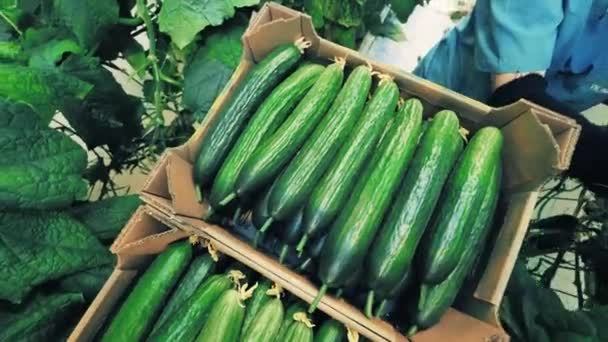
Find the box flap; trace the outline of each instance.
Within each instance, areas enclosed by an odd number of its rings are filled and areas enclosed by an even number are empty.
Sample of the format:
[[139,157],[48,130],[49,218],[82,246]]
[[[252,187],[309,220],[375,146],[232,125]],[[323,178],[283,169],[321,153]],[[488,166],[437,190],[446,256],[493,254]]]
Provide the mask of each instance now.
[[[149,181],[142,191],[142,199],[146,202],[146,195],[153,195],[148,198],[156,199],[160,197],[170,199],[171,206],[164,205],[163,208],[167,210],[172,210],[183,215],[200,218],[205,214],[208,208],[207,204],[200,203],[197,198],[196,189],[193,179],[193,169],[192,164],[188,161],[184,160],[176,150],[168,150],[162,157],[158,165],[150,176]],[[163,203],[151,203],[154,205],[163,205]]]
[[131,218],[111,247],[111,252],[117,255],[117,268],[122,269],[132,269],[137,267],[142,263],[148,262],[151,256],[155,255],[166,248],[167,245],[173,242],[187,237],[189,234],[182,230],[168,227],[151,216],[149,207],[141,206]]
[[513,194],[510,198],[506,215],[503,226],[501,227],[493,249],[484,272],[475,291],[474,296],[479,299],[498,307],[499,306],[503,296],[522,244],[527,231],[527,227],[530,219],[533,213],[535,204],[538,196],[538,192],[529,192]]

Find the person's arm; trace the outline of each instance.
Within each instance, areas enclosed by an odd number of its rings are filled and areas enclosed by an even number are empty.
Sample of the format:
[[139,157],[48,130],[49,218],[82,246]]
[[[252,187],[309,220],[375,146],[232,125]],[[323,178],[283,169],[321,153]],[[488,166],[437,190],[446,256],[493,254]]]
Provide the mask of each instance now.
[[501,86],[530,73],[538,73],[542,75],[549,66],[553,55],[553,50],[557,36],[557,30],[563,18],[562,1],[552,0],[539,0],[532,2],[525,0],[478,0],[470,19],[475,30],[474,53],[474,61],[478,69],[492,74],[492,91]]

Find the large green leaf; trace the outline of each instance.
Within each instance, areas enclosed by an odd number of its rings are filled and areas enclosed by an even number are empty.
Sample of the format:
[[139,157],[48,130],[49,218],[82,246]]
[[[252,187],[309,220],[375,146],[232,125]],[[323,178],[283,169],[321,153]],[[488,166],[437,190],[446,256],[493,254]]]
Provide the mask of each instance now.
[[185,47],[193,41],[197,34],[209,26],[217,26],[221,24],[226,20],[234,16],[235,12],[235,8],[256,5],[260,0],[164,0],[158,19],[160,31],[169,34],[174,44],[181,49]]
[[74,310],[79,309],[84,301],[82,295],[78,293],[58,293],[48,294],[38,293],[26,302],[20,305],[3,305],[0,310],[0,341],[50,341],[62,326],[66,320],[71,320],[75,314]]
[[63,113],[70,123],[90,149],[102,145],[107,144],[111,149],[129,143],[133,137],[139,136],[142,130],[141,123],[141,116],[143,112],[143,106],[138,98],[128,95],[116,81],[110,72],[102,67],[96,58],[73,55],[61,64],[61,70],[67,74],[78,78],[94,85],[92,91],[85,97],[84,101],[67,101],[64,107]]
[[33,106],[44,121],[49,122],[56,110],[63,108],[66,100],[71,99],[83,99],[89,92],[92,88],[92,85],[72,76],[61,73],[56,70],[50,69],[29,68],[24,66],[12,64],[0,64],[0,97],[4,97],[14,101],[21,101]]
[[117,2],[113,0],[54,0],[54,9],[58,20],[59,20],[74,33],[85,50],[89,50],[96,47],[111,27],[117,23],[118,19],[119,6]]
[[33,287],[46,281],[56,279],[69,274],[94,267],[107,264],[112,261],[111,256],[104,246],[79,222],[67,214],[56,212],[6,212],[0,214],[0,269],[2,273],[0,280],[0,298],[15,303],[21,302],[24,297]]
[[25,55],[23,58],[28,60],[28,65],[32,67],[41,68],[52,68],[56,66],[66,54],[71,53],[82,54],[84,51],[75,39],[72,34],[65,30],[52,27],[45,27],[43,28],[31,28],[25,31],[22,44]]
[[60,132],[43,126],[31,109],[22,104],[14,104],[0,99],[0,161],[0,209],[38,209],[59,208],[70,204],[75,200],[86,196],[87,186],[81,176],[86,167],[86,152],[70,138]]
[[242,52],[242,47],[240,39],[244,31],[245,27],[236,25],[227,30],[210,35],[203,46],[198,50],[184,71],[184,88],[182,104],[184,107],[198,113],[201,117],[208,111],[217,96],[225,86],[239,62]]
[[81,293],[87,302],[92,301],[103,286],[111,274],[114,267],[111,263],[107,265],[101,266],[71,274],[59,280],[58,287],[64,292]]
[[114,239],[126,223],[133,213],[142,202],[137,195],[127,195],[108,198],[99,201],[91,202],[71,208],[69,212],[72,216],[84,224],[98,239],[106,241]]
[[332,0],[330,1],[325,1],[323,11],[325,18],[326,18],[347,28],[361,26],[363,10],[361,4],[351,0]]

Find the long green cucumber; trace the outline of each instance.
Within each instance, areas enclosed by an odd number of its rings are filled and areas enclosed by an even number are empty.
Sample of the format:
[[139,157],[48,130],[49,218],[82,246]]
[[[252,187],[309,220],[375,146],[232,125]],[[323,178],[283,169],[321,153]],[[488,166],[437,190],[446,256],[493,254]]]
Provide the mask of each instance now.
[[209,197],[209,201],[212,208],[216,208],[221,206],[219,202],[234,191],[237,178],[239,173],[247,159],[259,144],[267,137],[273,134],[318,78],[325,68],[319,64],[307,64],[300,67],[276,87],[260,106],[247,125],[231,150],[215,178]]
[[313,342],[314,334],[312,329],[314,325],[312,323],[308,318],[304,312],[298,312],[293,315],[293,321],[287,329],[283,337],[283,341],[298,342]]
[[323,248],[320,260],[318,275],[323,284],[318,297],[310,306],[309,311],[314,311],[318,302],[328,287],[338,287],[342,286],[350,274],[363,265],[363,259],[373,241],[376,232],[393,197],[413,155],[420,136],[423,106],[418,99],[408,99],[388,125],[384,138],[380,142],[378,150],[359,181],[352,196],[332,227]]
[[455,113],[445,110],[436,114],[421,139],[411,164],[399,189],[398,194],[374,242],[369,256],[366,260],[365,282],[368,288],[374,292],[376,296],[382,299],[387,298],[389,293],[395,288],[404,274],[408,274],[417,246],[431,217],[445,182],[451,170],[463,147],[463,141],[459,132],[459,121]]
[[245,313],[245,305],[241,302],[245,299],[240,290],[235,289],[231,289],[224,292],[220,298],[214,303],[210,313],[202,329],[196,339],[197,342],[209,342],[213,341],[232,342],[238,342]]
[[344,64],[340,63],[334,63],[325,68],[322,74],[293,111],[276,131],[276,132],[255,149],[253,153],[246,161],[238,177],[235,193],[227,196],[223,203],[236,196],[241,197],[248,197],[253,193],[268,184],[293,157],[307,139],[329,108],[336,96],[342,84]]
[[484,127],[475,134],[459,159],[445,187],[437,209],[432,222],[424,236],[419,249],[421,254],[420,273],[422,282],[430,285],[439,283],[445,280],[458,263],[467,246],[471,223],[478,214],[478,210],[481,206],[485,190],[491,178],[492,168],[501,157],[501,153],[503,141],[502,133],[496,127]]
[[259,311],[263,306],[270,298],[267,294],[267,291],[271,288],[272,282],[266,279],[260,282],[254,292],[252,298],[248,302],[246,310],[246,314],[244,320],[242,328],[243,331],[247,331],[249,327],[255,320]]
[[202,328],[213,305],[222,294],[233,286],[233,282],[227,275],[221,274],[211,275],[203,284],[201,284],[188,300],[188,304],[183,306],[179,312],[171,317],[152,335],[148,339],[148,341],[155,342],[162,342],[179,341],[190,342],[194,340]]
[[284,336],[287,330],[293,321],[293,314],[300,312],[305,312],[305,307],[301,303],[297,302],[288,306],[285,312],[284,318],[276,338],[275,341],[277,342],[281,342],[285,341]]
[[414,319],[417,326],[423,329],[427,328],[437,323],[445,312],[453,303],[477,256],[482,250],[491,227],[492,227],[492,221],[499,196],[502,167],[499,160],[495,166],[491,177],[484,192],[483,200],[481,206],[477,211],[469,233],[467,236],[467,246],[459,262],[455,268],[444,281],[436,285],[432,285],[422,284],[420,294],[417,311]]
[[251,69],[218,114],[218,118],[212,123],[200,147],[194,164],[193,175],[195,183],[201,188],[211,183],[233,145],[246,124],[253,111],[268,94],[295,65],[300,60],[305,44],[301,39],[296,42],[291,44],[285,44],[277,47]]
[[323,323],[317,331],[314,336],[314,342],[340,342],[345,340],[346,334],[346,330],[343,325],[339,322],[333,319],[328,319]]
[[327,113],[297,154],[281,175],[273,188],[268,204],[268,209],[274,221],[282,221],[293,215],[305,203],[318,181],[330,165],[334,157],[360,116],[364,106],[372,82],[371,71],[368,66],[359,66],[351,73]]
[[[385,295],[375,309],[374,314],[375,317],[382,317],[387,314],[387,307],[389,300],[394,300],[403,294],[403,292],[408,290],[412,284],[414,280],[414,269],[409,269],[411,270],[402,275],[392,290]],[[373,293],[370,298],[369,292],[368,297],[366,301],[366,306],[369,301],[369,305],[373,305]],[[370,312],[373,309],[369,308],[366,311]]]
[[362,115],[347,139],[338,152],[334,161],[316,186],[305,206],[304,219],[305,233],[296,249],[302,253],[309,238],[317,237],[328,228],[346,202],[366,161],[372,153],[387,122],[393,115],[399,96],[398,86],[388,78],[382,78],[379,83],[371,99],[366,106]]
[[275,338],[281,327],[284,317],[284,307],[279,295],[266,301],[259,311],[251,325],[247,329],[243,329],[243,335],[240,340],[243,342],[260,342],[271,341]]
[[176,288],[164,307],[163,311],[155,323],[151,333],[151,336],[168,320],[175,315],[183,311],[184,305],[192,295],[207,278],[214,273],[216,263],[208,253],[194,258],[183,277],[179,280],[179,284]]
[[188,241],[181,241],[171,245],[157,257],[143,274],[127,298],[122,305],[103,336],[101,341],[135,341],[145,338],[158,314],[162,308],[162,304],[169,295],[171,290],[187,266],[192,256],[192,247]]

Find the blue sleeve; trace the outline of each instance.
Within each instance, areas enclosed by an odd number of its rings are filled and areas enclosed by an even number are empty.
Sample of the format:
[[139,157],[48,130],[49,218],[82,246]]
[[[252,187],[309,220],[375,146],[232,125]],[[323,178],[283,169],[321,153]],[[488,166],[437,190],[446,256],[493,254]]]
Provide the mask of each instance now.
[[526,72],[544,70],[550,66],[559,26],[563,18],[562,0],[477,0],[471,19],[474,23],[475,31],[475,42],[474,57],[477,68],[482,71],[495,73]]

